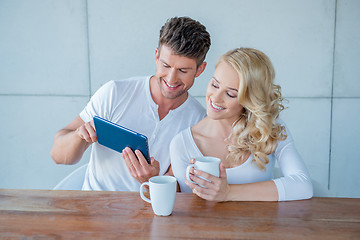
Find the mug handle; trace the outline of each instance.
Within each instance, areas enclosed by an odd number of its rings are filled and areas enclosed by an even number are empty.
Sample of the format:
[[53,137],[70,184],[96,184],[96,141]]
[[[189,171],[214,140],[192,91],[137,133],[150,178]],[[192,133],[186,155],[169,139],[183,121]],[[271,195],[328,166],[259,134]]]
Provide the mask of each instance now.
[[141,184],[140,189],[140,195],[143,200],[149,203],[151,203],[151,200],[149,198],[145,197],[143,192],[144,190],[144,188],[142,188],[146,185],[149,186],[149,182],[145,182]]
[[191,165],[187,166],[186,173],[186,179],[191,182],[197,184],[195,182],[191,180],[189,175],[190,171],[191,168],[194,167],[194,164],[189,164]]

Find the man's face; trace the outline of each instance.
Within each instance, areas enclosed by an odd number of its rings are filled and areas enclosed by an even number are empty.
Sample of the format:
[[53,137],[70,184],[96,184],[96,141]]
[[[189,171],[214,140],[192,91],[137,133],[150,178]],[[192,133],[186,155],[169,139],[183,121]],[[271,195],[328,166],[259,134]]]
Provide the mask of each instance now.
[[192,86],[194,82],[194,78],[200,75],[206,66],[206,62],[197,68],[196,60],[186,57],[174,54],[171,48],[163,44],[160,49],[156,49],[155,54],[155,59],[157,68],[155,76],[160,88],[162,94],[165,98],[170,99],[175,99],[187,93],[187,92]]

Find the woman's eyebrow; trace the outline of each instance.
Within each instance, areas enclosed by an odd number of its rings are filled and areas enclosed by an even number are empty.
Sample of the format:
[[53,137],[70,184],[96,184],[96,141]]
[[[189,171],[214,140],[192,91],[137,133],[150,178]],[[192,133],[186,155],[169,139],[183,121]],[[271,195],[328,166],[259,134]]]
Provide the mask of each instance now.
[[[228,89],[238,92],[238,89],[227,87]],[[220,84],[220,81],[218,80],[213,76],[212,78],[219,84]]]
[[237,89],[228,87],[229,89],[237,92],[239,91]]
[[218,83],[221,83],[213,76],[212,78]]

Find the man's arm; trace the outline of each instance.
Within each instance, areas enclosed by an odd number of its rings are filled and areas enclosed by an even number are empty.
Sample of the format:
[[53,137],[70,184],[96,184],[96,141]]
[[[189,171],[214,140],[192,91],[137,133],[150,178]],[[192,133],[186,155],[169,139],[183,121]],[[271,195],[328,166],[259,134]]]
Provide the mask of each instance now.
[[51,155],[55,163],[60,164],[74,164],[78,162],[82,158],[83,154],[86,150],[92,143],[97,141],[97,139],[93,121],[85,123],[78,115],[71,123],[64,128],[58,131],[55,135],[54,140],[54,144],[51,151]]

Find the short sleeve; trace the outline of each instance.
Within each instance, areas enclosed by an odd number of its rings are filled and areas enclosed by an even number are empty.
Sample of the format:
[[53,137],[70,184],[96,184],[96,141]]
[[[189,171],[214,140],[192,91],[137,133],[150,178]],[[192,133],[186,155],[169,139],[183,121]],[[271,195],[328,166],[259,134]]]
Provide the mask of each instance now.
[[111,113],[111,109],[112,99],[114,97],[115,91],[115,85],[114,81],[109,81],[97,90],[80,114],[81,119],[85,122],[88,122],[92,120],[95,115],[108,119]]

